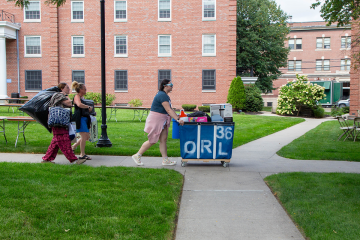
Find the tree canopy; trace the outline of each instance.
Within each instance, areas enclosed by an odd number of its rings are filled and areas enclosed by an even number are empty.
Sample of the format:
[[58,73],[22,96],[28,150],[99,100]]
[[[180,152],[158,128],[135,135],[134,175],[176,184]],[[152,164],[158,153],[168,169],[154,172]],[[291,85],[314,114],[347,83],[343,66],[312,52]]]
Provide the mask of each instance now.
[[286,66],[289,49],[285,47],[285,42],[291,29],[287,25],[287,21],[288,17],[286,13],[281,10],[273,0],[237,0],[237,67],[244,69],[253,69],[254,75],[258,77],[257,86],[264,92],[273,90],[272,84],[273,80],[277,79],[281,74],[279,68]]
[[[17,6],[23,8],[29,4],[29,0],[6,0],[9,2],[15,2],[15,6]],[[48,4],[57,5],[55,6],[59,7],[64,4],[65,4],[66,0],[46,0],[45,3],[46,4]]]
[[329,26],[336,21],[338,26],[348,25],[352,20],[352,19],[357,20],[360,14],[360,0],[316,0],[316,3],[311,4],[311,8],[315,9],[316,7],[321,6],[320,13],[321,11],[321,17],[326,21]]

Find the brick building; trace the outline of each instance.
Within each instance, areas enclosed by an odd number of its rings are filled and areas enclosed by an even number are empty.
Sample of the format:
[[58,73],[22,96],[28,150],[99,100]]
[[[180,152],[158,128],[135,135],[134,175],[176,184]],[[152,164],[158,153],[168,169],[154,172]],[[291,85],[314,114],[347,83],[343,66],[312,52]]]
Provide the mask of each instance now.
[[[115,103],[125,104],[132,99],[141,99],[144,106],[149,106],[158,88],[158,81],[164,78],[170,78],[174,84],[174,89],[170,96],[174,107],[179,107],[183,104],[194,104],[199,105],[225,102],[231,81],[236,76],[236,0],[197,0],[191,1],[169,0],[106,1],[105,7],[106,23],[106,92],[116,94]],[[54,86],[61,82],[70,84],[74,80],[85,82],[89,92],[101,92],[100,2],[96,0],[69,0],[62,6],[58,8],[44,4],[45,0],[32,0],[27,8],[22,10],[14,6],[14,2],[1,1],[0,10],[15,16],[15,20],[0,18],[0,50],[6,51],[5,57],[0,57],[0,72],[5,68],[5,74],[0,75],[1,96],[19,92],[23,95],[31,97],[41,90]],[[18,31],[18,36],[1,34],[2,27],[14,32]],[[17,62],[17,51],[20,55]]]
[[277,102],[278,92],[278,88],[290,81],[296,79],[296,74],[307,75],[310,81],[333,80],[343,82],[343,98],[348,99],[350,95],[350,84],[351,44],[351,26],[340,27],[336,27],[336,24],[327,27],[325,22],[298,22],[289,24],[291,29],[286,46],[291,48],[288,58],[288,64],[286,68],[280,69],[283,73],[278,79],[273,82],[273,87],[277,89],[271,93],[263,95],[265,106],[275,106]]
[[[353,67],[351,69],[351,83],[350,104],[350,115],[358,115],[357,111],[360,110],[360,97],[359,93],[360,79],[359,63],[357,63],[357,68]],[[359,21],[352,23],[352,34],[355,44],[353,44],[352,53],[352,55],[356,54],[359,58],[360,51],[360,47],[358,43],[359,42],[360,32],[360,26],[359,28],[360,21]]]

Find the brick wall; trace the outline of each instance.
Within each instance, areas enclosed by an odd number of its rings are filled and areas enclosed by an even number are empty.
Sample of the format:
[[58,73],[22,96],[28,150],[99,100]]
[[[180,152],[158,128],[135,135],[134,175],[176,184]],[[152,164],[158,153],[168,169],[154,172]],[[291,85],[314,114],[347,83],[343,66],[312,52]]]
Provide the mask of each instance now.
[[352,57],[351,62],[352,60],[352,65],[350,73],[351,77],[350,82],[350,115],[357,115],[357,110],[360,110],[360,99],[359,92],[360,78],[359,63],[356,63],[357,67],[357,68],[353,67],[355,66],[355,61],[353,57],[354,53],[358,57],[359,57],[360,51],[359,41],[358,39],[356,44],[356,38],[360,38],[360,26],[359,28],[360,21],[359,21],[352,23]]
[[[158,22],[158,0],[127,1],[127,8],[128,18],[127,22],[114,22],[114,1],[107,1],[105,6],[106,18],[106,92],[116,94],[116,103],[126,103],[133,99],[138,98],[143,101],[143,106],[149,106],[157,91],[158,69],[171,69],[172,80],[174,84],[174,89],[170,96],[174,107],[179,107],[183,104],[190,104],[221,103],[226,102],[227,94],[231,81],[235,76],[236,62],[236,0],[216,0],[216,21],[202,21],[202,0],[188,1],[172,0],[171,22]],[[84,0],[84,22],[80,23],[71,22],[71,2],[67,1],[65,5],[59,8],[45,5],[43,0],[41,0],[41,23],[29,23],[23,22],[24,15],[23,10],[14,7],[12,2],[0,2],[0,8],[15,15],[17,22],[21,23],[19,43],[20,47],[20,77],[21,95],[33,96],[37,93],[25,92],[24,83],[25,70],[42,70],[42,85],[43,89],[56,85],[60,82],[72,83],[72,70],[85,70],[85,81],[88,91],[101,92],[100,2],[96,0]],[[25,35],[41,35],[42,47],[42,58],[24,58],[24,39]],[[8,78],[17,79],[16,58],[16,40],[7,40],[7,64]],[[216,57],[202,57],[202,34],[216,34]],[[216,69],[216,92],[202,92],[202,73],[202,69]],[[158,34],[171,34],[172,46],[172,57],[158,57]],[[114,57],[114,39],[115,35],[128,35],[128,58]],[[71,36],[80,35],[85,37],[85,58],[72,58],[71,53]],[[115,70],[128,70],[128,92],[114,92],[114,78]],[[17,92],[17,82],[13,81],[8,87],[8,93]]]

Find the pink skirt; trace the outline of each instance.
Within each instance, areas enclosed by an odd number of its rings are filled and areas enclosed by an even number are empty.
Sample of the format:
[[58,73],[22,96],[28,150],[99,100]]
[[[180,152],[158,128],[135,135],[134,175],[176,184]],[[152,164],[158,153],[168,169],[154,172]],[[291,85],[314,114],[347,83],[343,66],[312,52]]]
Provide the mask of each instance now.
[[144,131],[149,134],[148,135],[148,139],[151,144],[158,142],[160,135],[163,129],[168,135],[168,129],[170,125],[170,121],[171,117],[169,115],[151,111],[150,112],[146,120]]

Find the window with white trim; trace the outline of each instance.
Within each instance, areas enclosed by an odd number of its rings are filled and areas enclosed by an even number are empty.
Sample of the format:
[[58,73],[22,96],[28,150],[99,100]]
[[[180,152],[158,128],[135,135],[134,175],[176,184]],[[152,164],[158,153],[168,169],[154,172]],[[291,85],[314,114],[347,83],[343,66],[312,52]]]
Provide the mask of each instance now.
[[202,90],[216,90],[216,70],[202,70]]
[[115,70],[115,90],[128,90],[128,74],[127,70]]
[[323,37],[321,38],[317,38],[316,41],[316,49],[330,49],[330,37]]
[[202,19],[203,21],[210,20],[216,20],[216,0],[203,0],[202,3],[202,11],[203,9]]
[[114,1],[114,21],[117,22],[126,22],[127,20],[127,1],[123,0],[125,1]]
[[84,1],[71,1],[71,22],[84,22]]
[[41,36],[25,36],[25,57],[41,57]]
[[85,53],[84,52],[84,36],[72,36],[72,57],[84,57]]
[[115,57],[128,57],[127,36],[115,36]]
[[158,21],[171,21],[171,0],[158,0]]
[[345,36],[341,37],[341,48],[346,49],[344,48],[350,49],[351,47],[351,36]]
[[41,20],[41,8],[40,1],[29,1],[29,3],[27,7],[24,7],[24,22],[40,22]]
[[316,71],[330,71],[330,60],[319,59],[317,60],[316,61]]
[[72,82],[76,81],[76,82],[85,84],[85,71],[83,70],[73,70],[72,73]]
[[163,80],[166,79],[167,79],[171,81],[171,70],[158,70],[158,89],[160,89],[160,85]]
[[38,90],[42,90],[42,71],[40,70],[25,70],[25,90],[30,90],[30,91],[34,90],[36,91]]
[[299,38],[292,38],[294,39],[289,39],[289,47],[291,50],[298,49],[302,49],[302,40],[301,38],[297,39]]
[[300,60],[289,60],[288,63],[288,71],[301,71],[301,67],[302,61]]
[[348,58],[344,59],[341,59],[341,70],[344,71],[350,71],[351,60]]
[[216,56],[216,36],[215,34],[209,35],[211,34],[206,34],[202,35],[202,56]]
[[159,35],[158,38],[158,56],[163,57],[167,57],[171,56],[171,35]]

